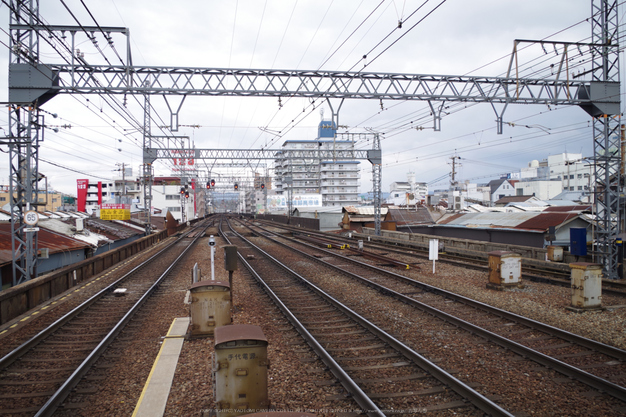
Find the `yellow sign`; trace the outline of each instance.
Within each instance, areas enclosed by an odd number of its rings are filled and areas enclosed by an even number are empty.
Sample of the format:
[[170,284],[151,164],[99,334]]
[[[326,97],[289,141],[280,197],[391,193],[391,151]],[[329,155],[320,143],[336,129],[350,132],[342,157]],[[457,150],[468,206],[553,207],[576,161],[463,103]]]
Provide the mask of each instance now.
[[130,220],[130,205],[124,204],[102,204],[100,211],[100,219],[105,220]]

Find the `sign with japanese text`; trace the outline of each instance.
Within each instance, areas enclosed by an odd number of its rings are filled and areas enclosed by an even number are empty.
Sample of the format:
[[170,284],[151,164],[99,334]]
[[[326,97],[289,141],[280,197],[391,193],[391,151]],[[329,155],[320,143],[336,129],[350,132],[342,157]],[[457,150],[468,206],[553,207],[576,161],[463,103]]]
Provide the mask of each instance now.
[[100,211],[100,219],[105,220],[130,220],[130,204],[102,204]]

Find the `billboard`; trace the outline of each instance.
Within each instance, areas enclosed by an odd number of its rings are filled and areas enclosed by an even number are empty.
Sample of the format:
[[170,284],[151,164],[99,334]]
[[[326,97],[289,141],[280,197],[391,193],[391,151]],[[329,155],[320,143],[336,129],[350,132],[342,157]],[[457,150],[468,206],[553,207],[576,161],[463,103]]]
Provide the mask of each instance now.
[[102,204],[100,211],[100,219],[105,220],[130,220],[130,204]]
[[82,212],[86,212],[86,207],[87,193],[89,181],[88,179],[77,179],[77,211]]
[[[315,208],[322,207],[322,194],[299,194],[292,196],[292,208],[298,208],[302,207]],[[272,196],[268,196],[267,202],[269,210],[283,209],[287,209],[287,195],[274,195]]]

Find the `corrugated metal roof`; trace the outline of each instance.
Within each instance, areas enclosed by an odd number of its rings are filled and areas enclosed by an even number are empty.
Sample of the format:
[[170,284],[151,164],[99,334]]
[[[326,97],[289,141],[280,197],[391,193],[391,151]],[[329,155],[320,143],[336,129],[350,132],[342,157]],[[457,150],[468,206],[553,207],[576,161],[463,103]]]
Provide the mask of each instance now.
[[593,207],[590,205],[572,205],[568,206],[555,206],[546,208],[544,212],[570,212],[568,211],[577,212],[590,211]]
[[[66,252],[72,250],[85,249],[90,247],[90,245],[80,241],[40,227],[38,234],[38,247],[41,249],[48,248],[50,254],[61,252]],[[8,222],[2,222],[0,225],[0,263],[4,264],[12,261],[11,234],[11,224]]]
[[[346,212],[350,214],[365,215],[374,215],[375,213],[374,212],[375,208],[371,206],[363,206],[359,207],[353,206],[345,206],[342,208],[342,212]],[[385,215],[388,211],[387,207],[381,207],[381,215]]]
[[128,227],[122,224],[115,222],[103,220],[96,218],[90,218],[83,221],[86,228],[91,231],[106,236],[107,239],[114,241],[126,239],[132,236],[143,234],[143,230],[140,231],[134,228]]
[[496,212],[485,212],[481,213],[462,213],[447,217],[437,223],[443,226],[486,228],[495,228],[518,229],[538,231],[547,231],[550,226],[559,227],[575,219],[580,217],[578,213],[572,212],[567,213],[523,212],[502,213]]
[[402,225],[425,224],[425,223],[429,224],[434,223],[432,217],[429,212],[427,208],[421,207],[416,210],[399,209],[393,208],[389,208],[388,212],[391,221],[395,221],[398,226]]
[[503,204],[519,202],[525,202],[529,200],[533,199],[533,196],[506,196],[499,199],[494,203],[497,204]]
[[547,231],[551,225],[557,228],[579,217],[578,213],[571,212],[569,213],[547,213],[543,212],[531,219],[518,225],[516,228]]
[[481,213],[461,213],[457,216],[451,217],[440,223],[441,224],[470,227],[493,227],[514,228],[520,224],[538,215],[538,213],[526,212],[500,213],[502,212],[483,212]]
[[75,218],[68,221],[64,221],[60,219],[47,219],[38,223],[39,227],[58,233],[67,237],[85,242],[95,247],[99,246],[100,243],[108,243],[112,241],[112,239],[100,234],[86,230],[84,233],[77,233],[75,229]]

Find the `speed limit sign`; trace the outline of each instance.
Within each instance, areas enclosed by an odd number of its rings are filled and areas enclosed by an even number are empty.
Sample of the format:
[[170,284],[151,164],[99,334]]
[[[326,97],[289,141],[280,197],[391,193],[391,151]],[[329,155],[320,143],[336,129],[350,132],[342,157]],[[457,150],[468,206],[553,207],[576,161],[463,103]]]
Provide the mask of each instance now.
[[24,215],[24,221],[27,225],[34,226],[38,223],[39,219],[39,214],[35,211],[27,211]]

